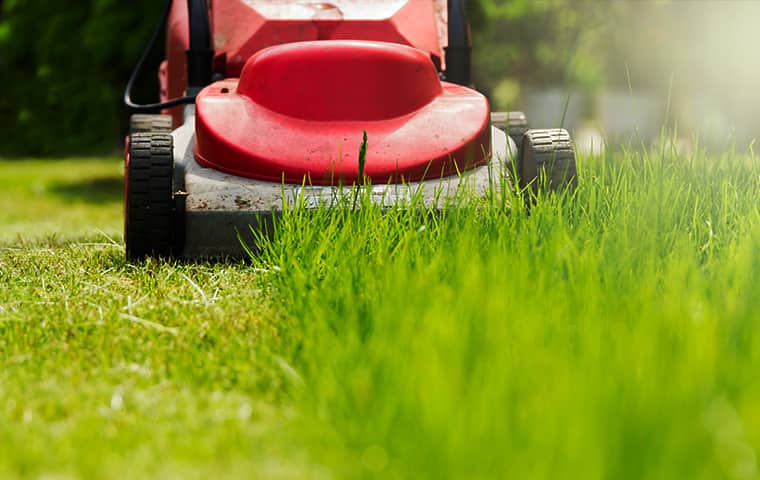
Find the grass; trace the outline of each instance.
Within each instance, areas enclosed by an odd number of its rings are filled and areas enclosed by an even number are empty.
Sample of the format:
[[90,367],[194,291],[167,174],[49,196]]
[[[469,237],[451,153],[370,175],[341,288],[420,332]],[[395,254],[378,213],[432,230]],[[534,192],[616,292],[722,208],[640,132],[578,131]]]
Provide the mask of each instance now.
[[289,212],[278,226],[277,236],[251,264],[125,264],[120,243],[121,197],[118,160],[0,163],[0,428],[0,478],[632,478],[750,479],[758,476],[756,453],[760,443],[760,360],[757,295],[760,290],[760,164],[755,156],[729,152],[718,156],[678,155],[665,145],[661,150],[611,153],[605,158],[582,159],[576,194],[541,198],[529,213],[469,201],[443,218],[362,208],[354,212]]

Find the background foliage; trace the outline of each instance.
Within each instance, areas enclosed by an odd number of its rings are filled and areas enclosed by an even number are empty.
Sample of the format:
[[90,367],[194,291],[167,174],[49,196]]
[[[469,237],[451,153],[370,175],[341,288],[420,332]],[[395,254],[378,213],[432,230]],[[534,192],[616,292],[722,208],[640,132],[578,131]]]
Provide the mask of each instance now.
[[127,2],[116,0],[4,0],[0,6],[0,78],[3,82],[0,97],[0,154],[44,155],[79,152],[87,153],[117,148],[126,114],[121,105],[121,96],[124,83],[159,17],[163,2],[152,0],[131,0]]
[[[503,0],[468,0],[474,47],[473,63],[475,87],[489,95],[497,108],[525,108],[518,100],[531,91],[560,87],[586,99],[586,117],[595,116],[595,97],[600,91],[643,92],[664,106],[672,106],[683,132],[704,133],[709,123],[723,132],[742,131],[744,139],[757,138],[755,106],[760,100],[760,67],[755,60],[754,45],[760,44],[760,31],[755,24],[760,12],[760,2],[733,1],[715,2],[691,1]],[[124,84],[159,18],[165,0],[0,0],[0,155],[47,155],[101,153],[119,149],[128,116],[120,101]],[[155,76],[147,75],[136,96],[146,100],[154,98],[157,88]],[[156,67],[161,52],[152,59]]]
[[480,89],[490,92],[501,79],[510,78],[516,82],[539,87],[548,85],[569,84],[584,89],[595,89],[605,80],[604,67],[597,52],[601,38],[609,32],[610,27],[609,18],[621,14],[629,9],[628,5],[620,2],[601,5],[597,0],[544,0],[540,1],[524,0],[479,0],[470,4],[470,17],[473,23],[474,63],[475,80]]
[[[44,155],[100,152],[117,148],[124,130],[127,113],[121,104],[122,89],[160,14],[164,1],[148,0],[119,1],[115,0],[5,0],[0,2],[0,77],[3,87],[0,97],[0,155]],[[573,63],[568,61],[576,50],[588,49],[588,36],[579,35],[589,21],[594,0],[573,1],[568,0],[532,1],[470,0],[469,7],[477,46],[474,61],[478,86],[485,91],[492,89],[508,68],[515,78],[533,81],[558,78],[573,78],[590,85],[598,82],[600,68],[587,62]],[[147,99],[156,90],[155,85],[149,83],[141,87]],[[573,42],[579,48],[569,49],[563,47]]]

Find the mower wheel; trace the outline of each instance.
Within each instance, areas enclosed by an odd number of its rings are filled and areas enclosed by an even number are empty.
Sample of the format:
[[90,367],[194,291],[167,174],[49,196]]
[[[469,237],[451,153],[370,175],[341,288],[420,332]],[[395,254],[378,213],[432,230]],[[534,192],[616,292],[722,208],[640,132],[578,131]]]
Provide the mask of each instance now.
[[168,115],[150,114],[135,114],[130,117],[130,134],[143,133],[170,133],[172,130],[172,117]]
[[519,145],[521,145],[518,165],[519,185],[522,190],[529,186],[535,194],[540,191],[559,191],[568,188],[573,189],[577,183],[576,159],[570,135],[565,129],[532,129],[525,132]]
[[526,116],[523,112],[513,111],[511,112],[495,112],[491,113],[491,117],[492,125],[502,130],[512,138],[519,147],[522,142],[522,137],[529,127]]
[[171,257],[174,252],[175,230],[175,203],[173,197],[173,137],[166,133],[136,133],[130,136],[129,149],[125,170],[125,232],[126,256],[128,260],[139,260],[148,256]]

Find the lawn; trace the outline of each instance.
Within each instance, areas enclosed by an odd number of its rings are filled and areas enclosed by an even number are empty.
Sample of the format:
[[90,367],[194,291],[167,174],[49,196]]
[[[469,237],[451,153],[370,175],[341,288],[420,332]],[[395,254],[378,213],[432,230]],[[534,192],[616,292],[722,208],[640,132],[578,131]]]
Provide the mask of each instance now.
[[284,216],[273,242],[262,244],[262,255],[249,263],[125,263],[121,235],[121,166],[118,159],[0,162],[0,478],[276,478],[757,479],[757,451],[760,446],[760,308],[760,159],[742,152],[677,154],[665,141],[660,149],[616,152],[580,161],[578,189],[574,194],[540,198],[527,214],[515,198],[466,201],[443,217],[362,208],[355,212],[294,211]]

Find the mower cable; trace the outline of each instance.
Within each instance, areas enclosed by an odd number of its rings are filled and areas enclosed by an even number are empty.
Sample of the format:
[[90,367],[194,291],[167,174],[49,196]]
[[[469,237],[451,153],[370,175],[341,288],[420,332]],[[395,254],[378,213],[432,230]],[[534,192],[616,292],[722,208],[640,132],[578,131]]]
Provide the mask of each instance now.
[[126,106],[133,110],[143,112],[153,112],[179,105],[195,103],[195,95],[190,95],[181,97],[158,103],[148,104],[137,104],[132,99],[132,94],[134,89],[134,85],[142,72],[149,56],[156,46],[169,17],[172,5],[172,0],[168,0],[160,22],[154,31],[150,40],[146,48],[139,59],[132,73],[126,86],[123,99]]

